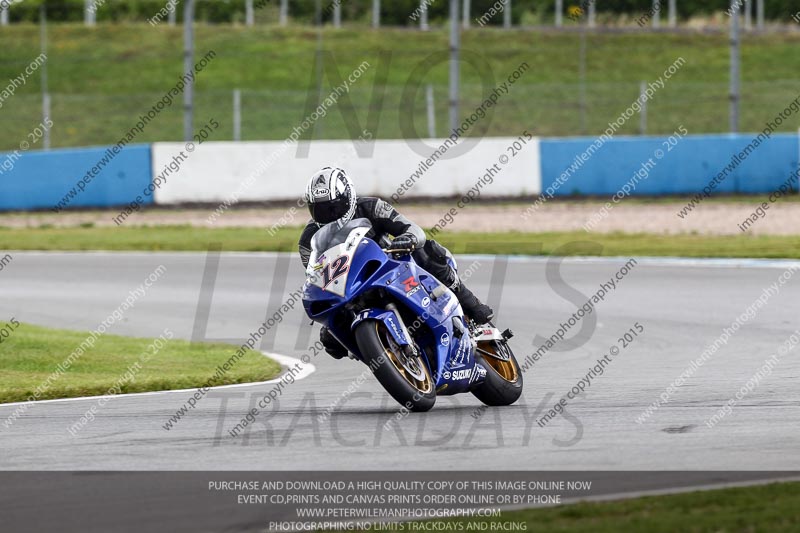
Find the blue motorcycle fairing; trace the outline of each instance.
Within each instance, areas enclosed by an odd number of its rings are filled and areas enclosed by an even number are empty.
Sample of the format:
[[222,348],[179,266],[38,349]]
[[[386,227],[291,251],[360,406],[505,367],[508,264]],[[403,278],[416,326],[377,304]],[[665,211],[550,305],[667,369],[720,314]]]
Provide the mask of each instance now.
[[451,290],[437,291],[442,293],[434,299],[433,293],[442,285],[430,274],[416,264],[413,260],[409,260],[392,275],[382,286],[427,326],[432,332],[436,354],[435,361],[429,361],[429,366],[435,373],[434,378],[438,394],[454,394],[468,390],[474,383],[482,381],[485,376],[485,369],[476,363],[473,344],[463,316],[463,310]]
[[431,344],[435,347],[435,355],[422,350],[434,375],[437,394],[453,394],[467,391],[475,384],[482,382],[486,371],[475,359],[474,347],[464,320],[463,311],[451,290],[434,290],[442,286],[436,278],[420,267],[407,255],[400,259],[388,256],[374,240],[365,238],[355,245],[342,297],[309,283],[304,284],[303,303],[308,317],[327,326],[335,337],[351,352],[363,361],[352,331],[358,323],[368,320],[382,320],[399,346],[409,344],[399,325],[392,323],[399,318],[393,312],[382,309],[362,309],[356,317],[348,318],[349,328],[337,327],[333,318],[341,312],[351,312],[344,309],[345,304],[368,290],[380,287],[393,296],[395,301],[424,323],[432,334]]
[[364,238],[356,245],[357,249],[349,260],[347,275],[343,297],[312,284],[307,280],[303,287],[303,305],[308,316],[314,320],[327,325],[327,319],[334,314],[346,303],[373,285],[366,282],[378,275],[392,270],[394,266],[386,255],[374,241],[368,238]]

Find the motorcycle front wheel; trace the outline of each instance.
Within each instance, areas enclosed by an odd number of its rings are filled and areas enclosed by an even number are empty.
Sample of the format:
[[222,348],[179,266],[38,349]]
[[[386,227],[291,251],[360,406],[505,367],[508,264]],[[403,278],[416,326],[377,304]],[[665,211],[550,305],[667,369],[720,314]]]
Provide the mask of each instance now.
[[357,344],[365,361],[377,379],[388,393],[400,404],[410,411],[421,412],[430,410],[434,405],[436,398],[434,383],[427,366],[420,356],[408,358],[396,343],[383,322],[368,320],[358,325],[354,331]]

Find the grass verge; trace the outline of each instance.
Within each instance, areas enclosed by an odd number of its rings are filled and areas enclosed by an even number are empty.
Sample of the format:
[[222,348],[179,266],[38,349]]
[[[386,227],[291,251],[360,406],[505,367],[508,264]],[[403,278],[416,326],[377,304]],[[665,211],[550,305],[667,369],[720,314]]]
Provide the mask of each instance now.
[[[102,335],[81,355],[73,356],[90,334],[86,332],[51,329],[17,322],[13,321],[2,329],[7,332],[0,343],[0,403],[23,401],[29,398],[40,385],[49,381],[50,385],[42,390],[37,399],[48,399],[100,395],[109,393],[126,393],[201,387],[216,373],[216,367],[226,362],[238,348],[224,344],[202,344],[179,340],[161,340],[163,347],[152,346],[155,339]],[[220,379],[211,385],[217,385],[262,381],[272,378],[280,372],[280,364],[254,351],[249,351]],[[59,365],[65,368],[65,372],[53,379]]]
[[[629,532],[655,533],[690,532],[756,532],[761,531],[775,533],[800,531],[800,483],[792,482],[655,496],[604,502],[586,502],[547,508],[503,512],[501,519],[461,519],[428,523],[443,527],[416,530],[421,531],[503,531],[502,524],[519,524],[520,528],[507,531],[546,532],[606,533]],[[380,531],[415,531],[408,527],[401,529],[397,527]]]
[[[499,254],[523,255],[662,256],[751,258],[800,258],[800,236],[758,236],[746,235],[724,236],[690,234],[668,235],[633,233],[588,234],[583,232],[526,233],[518,232],[496,233],[440,232],[435,239],[456,253]],[[0,249],[21,250],[206,251],[213,244],[221,244],[224,251],[296,251],[300,228],[283,228],[271,238],[263,228],[205,228],[187,226],[91,227],[12,229],[0,227]]]

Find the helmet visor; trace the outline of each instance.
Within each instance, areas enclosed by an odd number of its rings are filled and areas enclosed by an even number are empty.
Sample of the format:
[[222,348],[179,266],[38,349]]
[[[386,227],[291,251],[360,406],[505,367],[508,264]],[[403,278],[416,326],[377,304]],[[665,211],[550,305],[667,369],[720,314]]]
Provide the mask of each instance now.
[[343,217],[347,214],[349,206],[346,196],[342,196],[333,200],[320,201],[307,204],[312,217],[318,224],[327,224]]

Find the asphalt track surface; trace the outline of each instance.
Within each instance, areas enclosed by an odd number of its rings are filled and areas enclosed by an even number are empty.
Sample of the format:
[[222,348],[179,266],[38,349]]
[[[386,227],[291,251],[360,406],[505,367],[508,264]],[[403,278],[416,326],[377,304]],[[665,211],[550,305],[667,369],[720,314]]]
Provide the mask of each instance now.
[[[95,400],[77,400],[32,404],[10,428],[0,424],[1,470],[686,470],[800,470],[800,450],[798,446],[800,349],[794,349],[712,429],[703,424],[744,385],[800,324],[800,276],[792,277],[669,401],[641,425],[635,418],[780,275],[793,263],[760,261],[708,262],[641,260],[595,309],[596,327],[585,326],[580,345],[548,352],[525,373],[525,393],[516,406],[475,411],[481,404],[470,394],[439,398],[432,412],[397,418],[399,408],[370,375],[359,385],[357,380],[366,367],[351,360],[338,361],[307,351],[317,336],[298,304],[265,338],[262,350],[297,357],[312,355],[305,377],[283,387],[280,395],[241,436],[232,437],[227,433],[275,384],[258,384],[214,390],[169,431],[162,427],[191,394],[185,391],[111,398],[89,425],[73,437],[67,430]],[[191,339],[204,313],[198,310],[204,274],[214,273],[203,253],[34,253],[10,252],[14,259],[0,275],[0,318],[78,330],[93,330],[160,264],[167,271],[109,333],[156,338],[166,327],[182,338]],[[532,352],[533,335],[550,336],[600,284],[608,281],[628,259],[566,259],[526,258],[460,257],[461,271],[473,265],[469,285],[480,296],[497,306],[500,328],[509,327],[517,334],[511,343],[520,360]],[[208,317],[207,338],[241,342],[303,282],[299,259],[286,254],[221,254]],[[569,391],[636,321],[645,331],[617,356],[581,397],[569,401],[566,415],[540,428],[534,420]],[[15,410],[13,406],[0,406],[0,423]],[[338,405],[331,418],[319,419],[330,405]],[[561,282],[547,276],[548,267],[560,271]],[[354,393],[342,396],[355,383]],[[65,357],[74,347],[64,346]]]

